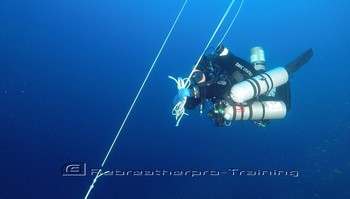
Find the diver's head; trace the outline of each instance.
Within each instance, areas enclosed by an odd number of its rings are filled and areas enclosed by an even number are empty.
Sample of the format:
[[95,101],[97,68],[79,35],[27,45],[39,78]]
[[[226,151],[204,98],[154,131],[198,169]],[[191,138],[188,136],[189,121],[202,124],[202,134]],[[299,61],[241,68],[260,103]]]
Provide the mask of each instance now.
[[199,70],[195,70],[192,76],[192,79],[193,83],[197,85],[205,82],[206,80],[206,78],[203,72]]

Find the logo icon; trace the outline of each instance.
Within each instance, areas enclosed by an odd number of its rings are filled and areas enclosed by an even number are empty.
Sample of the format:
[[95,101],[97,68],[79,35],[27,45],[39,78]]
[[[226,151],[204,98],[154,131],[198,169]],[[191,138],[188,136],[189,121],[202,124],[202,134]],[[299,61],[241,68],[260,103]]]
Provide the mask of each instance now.
[[75,162],[73,163],[68,163],[62,166],[62,176],[86,176],[86,163],[79,163]]

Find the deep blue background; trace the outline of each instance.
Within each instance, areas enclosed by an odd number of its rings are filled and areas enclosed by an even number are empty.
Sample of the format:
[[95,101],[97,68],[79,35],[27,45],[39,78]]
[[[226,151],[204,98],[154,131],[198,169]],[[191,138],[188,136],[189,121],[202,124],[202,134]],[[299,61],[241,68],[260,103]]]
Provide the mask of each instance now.
[[[246,1],[242,10],[224,44],[237,55],[248,60],[250,47],[264,46],[268,67],[273,68],[287,63],[307,48],[313,47],[315,54],[311,61],[292,78],[293,107],[284,120],[275,121],[267,128],[256,128],[249,122],[238,122],[227,128],[216,128],[206,116],[200,117],[197,111],[190,112],[190,116],[183,119],[180,127],[174,128],[175,121],[171,114],[172,100],[177,91],[174,83],[167,76],[187,76],[191,66],[198,58],[230,2],[221,0],[213,1],[194,0],[189,2],[138,101],[106,165],[107,168],[134,169],[158,169],[179,170],[183,169],[224,170],[228,168],[251,169],[294,169],[300,172],[299,177],[234,177],[230,176],[210,177],[101,177],[90,198],[308,198],[350,198],[350,161],[349,142],[350,120],[349,57],[350,35],[348,10],[350,2],[346,0],[329,1],[315,0],[276,1],[272,0]],[[1,0],[0,5],[0,168],[0,198],[83,198],[92,181],[92,177],[61,177],[61,166],[68,162],[86,162],[89,167],[99,167],[125,115],[181,6],[183,1],[110,1],[82,0],[70,1],[48,0]],[[212,46],[217,44],[229,22],[225,21]],[[228,18],[232,18],[239,5],[238,0]]]

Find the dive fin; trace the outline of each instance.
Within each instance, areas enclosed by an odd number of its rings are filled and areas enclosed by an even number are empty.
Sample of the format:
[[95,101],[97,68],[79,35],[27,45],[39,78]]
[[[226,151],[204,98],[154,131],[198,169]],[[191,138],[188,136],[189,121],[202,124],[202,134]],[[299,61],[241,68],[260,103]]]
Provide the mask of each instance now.
[[313,55],[313,51],[311,47],[310,49],[309,49],[300,55],[295,59],[284,67],[287,71],[289,75],[293,74],[294,73],[306,63],[310,60]]

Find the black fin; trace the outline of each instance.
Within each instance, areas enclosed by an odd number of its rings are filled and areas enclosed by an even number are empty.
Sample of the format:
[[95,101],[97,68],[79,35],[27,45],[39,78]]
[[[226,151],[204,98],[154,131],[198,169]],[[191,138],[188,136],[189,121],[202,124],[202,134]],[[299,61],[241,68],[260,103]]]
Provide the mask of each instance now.
[[289,75],[294,73],[306,63],[310,60],[313,55],[313,51],[311,47],[310,49],[309,49],[300,55],[295,59],[284,67],[287,71]]

